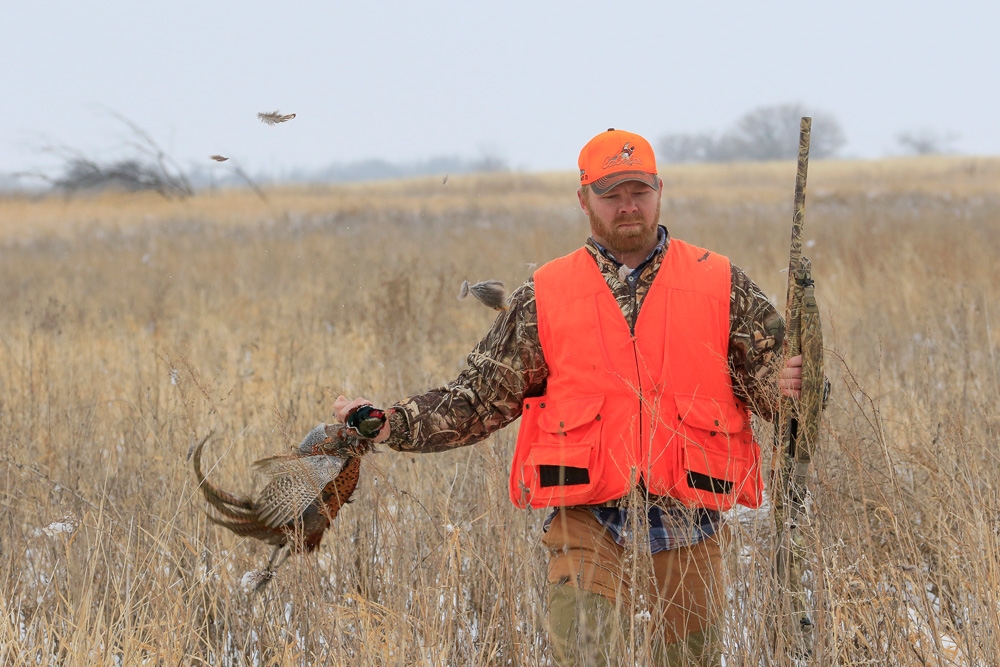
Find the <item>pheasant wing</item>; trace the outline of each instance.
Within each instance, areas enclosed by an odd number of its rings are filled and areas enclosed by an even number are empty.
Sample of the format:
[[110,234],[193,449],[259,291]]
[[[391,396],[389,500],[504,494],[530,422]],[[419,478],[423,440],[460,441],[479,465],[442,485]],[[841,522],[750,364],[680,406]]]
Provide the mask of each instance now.
[[346,459],[334,456],[319,455],[302,457],[294,456],[276,456],[257,461],[254,465],[261,472],[273,478],[261,492],[256,502],[259,518],[267,527],[276,528],[290,523],[300,518],[309,506],[319,499],[324,489],[342,470]]

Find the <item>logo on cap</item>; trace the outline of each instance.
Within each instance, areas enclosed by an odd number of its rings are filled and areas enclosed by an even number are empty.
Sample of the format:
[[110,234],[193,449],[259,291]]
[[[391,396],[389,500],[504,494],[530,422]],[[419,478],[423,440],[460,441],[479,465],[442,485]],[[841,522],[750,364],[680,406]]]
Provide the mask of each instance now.
[[638,156],[633,156],[635,148],[631,143],[626,142],[620,151],[605,158],[602,165],[603,170],[615,167],[626,166],[638,166],[642,165],[642,159]]

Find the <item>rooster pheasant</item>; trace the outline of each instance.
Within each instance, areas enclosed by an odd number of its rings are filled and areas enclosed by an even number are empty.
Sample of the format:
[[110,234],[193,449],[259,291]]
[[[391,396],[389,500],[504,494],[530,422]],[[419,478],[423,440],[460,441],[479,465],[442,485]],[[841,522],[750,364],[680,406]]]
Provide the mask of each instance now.
[[348,502],[358,483],[362,456],[373,449],[373,438],[385,423],[384,411],[364,405],[349,416],[346,424],[320,424],[311,431],[291,454],[275,456],[255,461],[254,468],[272,478],[254,499],[231,494],[215,486],[205,478],[201,466],[201,452],[209,436],[193,447],[189,455],[201,490],[214,511],[206,512],[209,520],[241,536],[254,538],[275,546],[267,564],[254,589],[261,590],[274,575],[277,568],[291,553],[312,552],[320,545],[323,535],[343,505]]

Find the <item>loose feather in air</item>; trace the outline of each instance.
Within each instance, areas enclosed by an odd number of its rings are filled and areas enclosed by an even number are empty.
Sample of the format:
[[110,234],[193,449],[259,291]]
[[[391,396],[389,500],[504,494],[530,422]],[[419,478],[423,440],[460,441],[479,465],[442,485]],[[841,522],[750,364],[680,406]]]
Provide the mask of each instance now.
[[272,112],[259,112],[257,115],[261,122],[272,126],[276,124],[285,122],[296,117],[295,113],[284,115],[280,113],[281,112],[276,110]]
[[463,281],[458,299],[465,299],[470,293],[478,300],[485,305],[497,311],[503,311],[508,309],[506,292],[503,282],[496,280],[489,280],[478,282],[472,285],[467,281]]
[[219,162],[223,162],[228,160],[230,158],[220,155],[211,155],[210,158],[215,161]]

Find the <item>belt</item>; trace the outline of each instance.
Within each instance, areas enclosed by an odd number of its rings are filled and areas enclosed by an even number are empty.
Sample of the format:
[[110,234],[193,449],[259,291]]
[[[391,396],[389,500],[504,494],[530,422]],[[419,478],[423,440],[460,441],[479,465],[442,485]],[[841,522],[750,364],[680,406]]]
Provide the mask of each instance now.
[[[648,507],[651,506],[657,506],[664,509],[675,507],[684,507],[686,506],[674,497],[649,494],[642,495],[640,492],[635,498]],[[582,507],[611,508],[627,508],[631,505],[630,500],[633,494],[627,494],[622,497],[595,504],[585,505]]]

